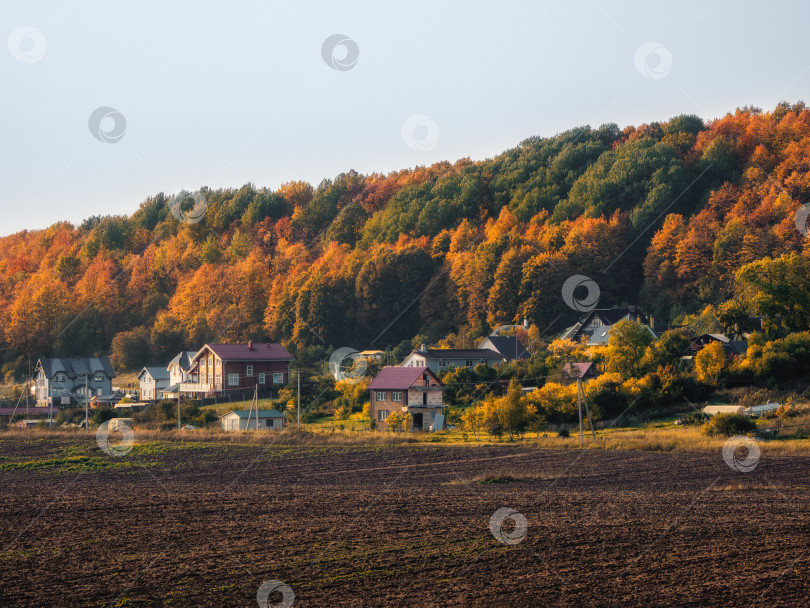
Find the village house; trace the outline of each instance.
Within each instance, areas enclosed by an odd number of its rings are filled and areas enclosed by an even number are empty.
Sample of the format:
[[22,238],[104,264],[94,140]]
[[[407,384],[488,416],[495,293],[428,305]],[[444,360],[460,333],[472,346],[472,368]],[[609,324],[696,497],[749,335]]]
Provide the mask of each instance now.
[[139,399],[143,401],[153,401],[163,399],[163,391],[169,386],[170,376],[169,371],[161,367],[144,367],[137,377],[140,385]]
[[396,367],[392,366],[384,368],[369,384],[371,419],[377,422],[378,428],[387,429],[386,420],[391,413],[398,411],[412,416],[410,431],[429,430],[442,430],[444,417],[443,392],[445,388],[429,367]]
[[408,367],[427,368],[436,374],[452,368],[464,367],[472,369],[479,364],[493,365],[507,360],[504,356],[490,349],[442,349],[428,348],[423,344],[419,350],[412,351],[399,367]]
[[171,360],[167,368],[169,375],[169,382],[171,385],[183,382],[193,382],[191,371],[191,362],[198,351],[182,351]]
[[713,342],[719,342],[722,346],[727,356],[734,357],[747,353],[748,344],[746,340],[732,340],[724,334],[704,334],[690,339],[690,348],[693,355],[706,346]]
[[595,309],[589,312],[587,316],[579,322],[568,328],[561,334],[560,338],[577,342],[584,341],[589,345],[608,344],[610,328],[621,321],[627,320],[641,324],[648,328],[655,339],[659,337],[655,331],[652,317],[648,317],[635,306],[631,306],[627,308],[613,309]]
[[270,431],[283,429],[284,414],[276,410],[234,410],[221,417],[221,422],[222,430],[226,431],[253,430]]
[[562,370],[564,379],[574,381],[578,378],[585,380],[594,378],[599,375],[593,362],[576,362],[574,363],[567,363],[564,365]]
[[258,387],[259,392],[280,388],[290,380],[290,367],[293,357],[280,343],[249,343],[242,344],[207,344],[193,356],[189,372],[193,381],[180,383],[180,392],[203,395],[224,394],[228,392],[242,392]]
[[477,349],[481,350],[486,349],[492,350],[502,356],[506,361],[521,360],[528,359],[530,354],[519,339],[515,336],[504,336],[490,335],[485,338],[477,345]]
[[170,399],[177,399],[181,383],[197,383],[197,376],[191,373],[192,360],[198,351],[182,351],[171,360],[166,369],[169,374],[169,381],[168,385],[162,392],[163,398]]
[[38,405],[59,405],[66,406],[83,403],[86,397],[108,398],[112,396],[112,379],[115,375],[108,357],[97,358],[43,358],[38,361],[35,370],[36,401]]

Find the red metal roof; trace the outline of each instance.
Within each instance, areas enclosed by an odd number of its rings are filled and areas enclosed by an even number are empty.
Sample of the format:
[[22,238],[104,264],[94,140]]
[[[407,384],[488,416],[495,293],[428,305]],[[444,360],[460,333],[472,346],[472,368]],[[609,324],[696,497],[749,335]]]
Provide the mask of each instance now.
[[422,373],[427,372],[438,381],[428,368],[420,367],[400,367],[390,366],[384,368],[372,381],[369,385],[368,389],[401,390],[407,390],[421,377]]
[[572,377],[584,377],[591,368],[593,364],[592,362],[578,362],[576,363],[566,363],[563,369],[566,374]]
[[295,358],[279,343],[245,343],[243,344],[206,344],[195,356],[193,360],[196,361],[204,351],[207,346],[213,353],[223,361],[291,361]]

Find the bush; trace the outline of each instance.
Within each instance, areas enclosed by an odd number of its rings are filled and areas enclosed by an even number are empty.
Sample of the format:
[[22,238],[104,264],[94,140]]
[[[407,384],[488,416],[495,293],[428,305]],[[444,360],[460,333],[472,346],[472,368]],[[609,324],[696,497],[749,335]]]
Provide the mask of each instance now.
[[703,432],[710,436],[726,436],[743,435],[756,430],[756,424],[754,421],[743,414],[725,414],[721,413],[715,415],[703,425]]
[[568,429],[566,428],[561,428],[558,432],[558,437],[565,438],[566,438],[570,437],[570,433]]

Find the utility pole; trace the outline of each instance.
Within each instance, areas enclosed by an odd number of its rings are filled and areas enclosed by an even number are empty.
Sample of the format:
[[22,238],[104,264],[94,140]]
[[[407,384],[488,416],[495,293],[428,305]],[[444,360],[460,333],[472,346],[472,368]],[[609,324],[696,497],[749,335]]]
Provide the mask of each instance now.
[[89,430],[89,391],[88,382],[89,378],[87,373],[85,373],[85,430]]
[[582,415],[582,406],[580,389],[580,379],[581,378],[577,377],[577,391],[578,407],[579,423],[579,427],[580,447],[583,448],[584,447]]
[[177,414],[177,430],[180,430],[181,422],[181,399],[180,384],[178,384],[178,391]]
[[301,403],[301,369],[300,366],[297,370],[297,427],[299,431],[301,427],[301,409],[300,411]]
[[589,423],[592,434],[594,440],[596,440],[594,425],[590,413],[585,394],[584,387],[580,376],[578,374],[577,379],[577,392],[579,408],[580,443],[583,448],[583,438],[582,415],[582,403],[584,402]]

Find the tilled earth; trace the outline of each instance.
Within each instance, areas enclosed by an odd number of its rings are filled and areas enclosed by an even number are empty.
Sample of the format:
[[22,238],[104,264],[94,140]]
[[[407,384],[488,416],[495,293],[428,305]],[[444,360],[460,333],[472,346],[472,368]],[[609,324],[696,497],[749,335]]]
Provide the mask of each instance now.
[[[257,591],[266,580],[283,581],[295,594],[294,606],[810,606],[810,458],[763,455],[758,467],[748,474],[731,470],[718,454],[682,454],[588,450],[555,451],[508,447],[286,447],[234,444],[175,443],[138,445],[125,457],[108,456],[90,442],[0,438],[0,606],[257,606]],[[506,506],[526,518],[526,532],[506,519],[500,541],[489,527],[492,515]],[[288,605],[276,594],[265,605]]]

